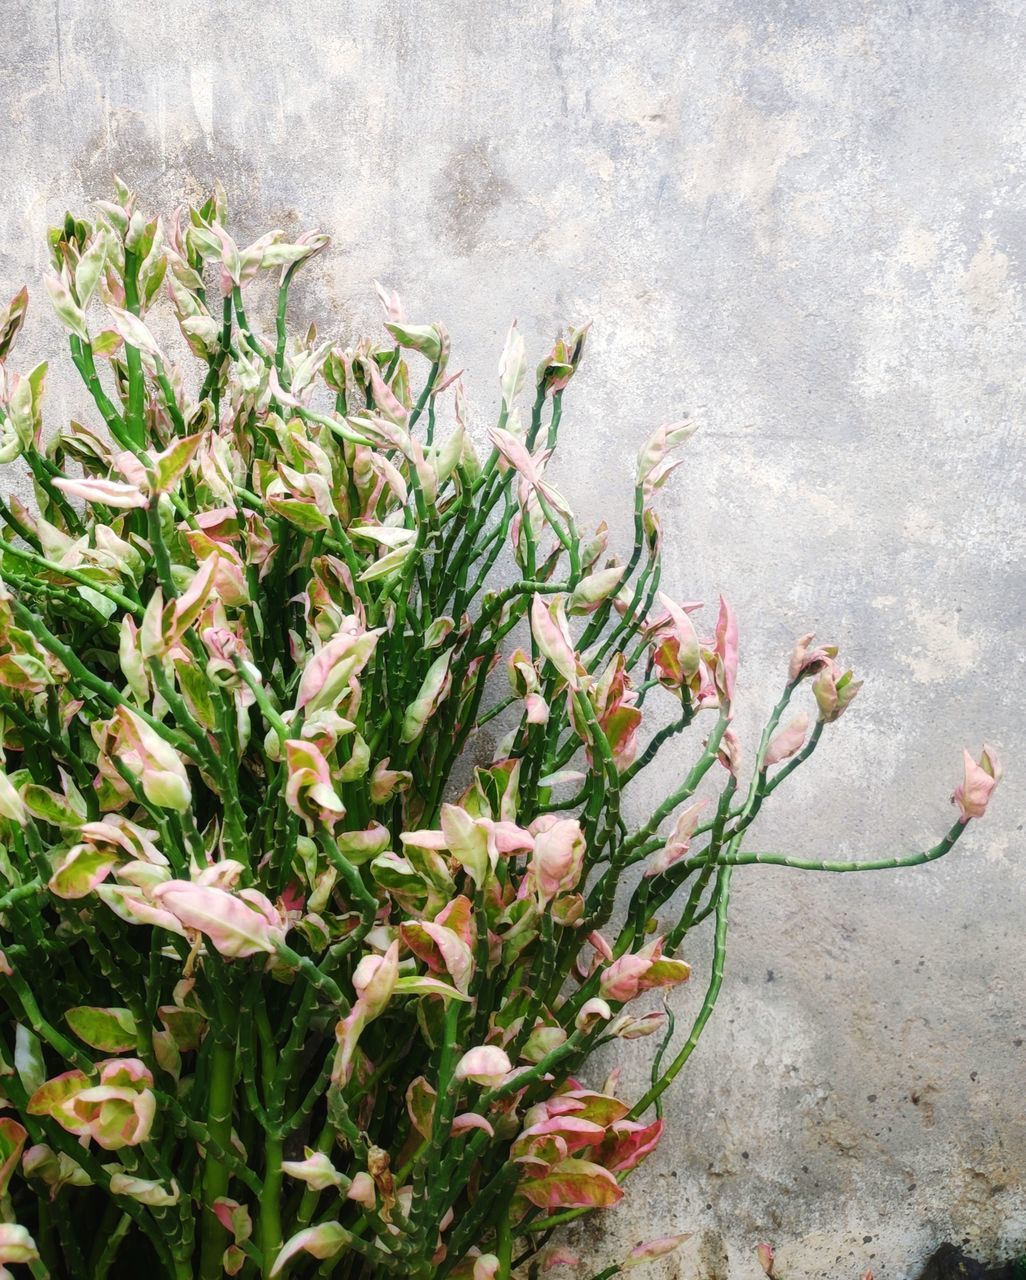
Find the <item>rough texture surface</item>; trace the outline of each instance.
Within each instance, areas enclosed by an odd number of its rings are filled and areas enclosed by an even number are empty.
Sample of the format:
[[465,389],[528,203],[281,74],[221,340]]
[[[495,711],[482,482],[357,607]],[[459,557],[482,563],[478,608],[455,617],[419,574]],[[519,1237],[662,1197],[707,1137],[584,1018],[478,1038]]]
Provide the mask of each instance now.
[[[747,732],[775,701],[792,638],[806,628],[838,641],[868,682],[855,708],[767,813],[754,847],[840,855],[916,849],[946,828],[961,746],[989,737],[1003,752],[1009,773],[988,817],[948,860],[908,874],[844,879],[751,868],[735,877],[733,940],[721,1008],[670,1103],[671,1136],[633,1183],[623,1209],[578,1236],[597,1266],[643,1236],[690,1229],[695,1238],[652,1276],[754,1280],[754,1244],[772,1239],[785,1280],[853,1280],[871,1265],[879,1280],[907,1280],[944,1238],[983,1258],[1009,1252],[1026,1237],[1026,1124],[1023,1113],[1023,709],[1024,677],[1023,247],[1026,224],[1024,10],[1015,0],[813,3],[802,0],[516,0],[500,5],[251,0],[247,5],[158,0],[16,0],[7,6],[0,89],[7,127],[0,159],[0,284],[39,281],[47,223],[105,192],[114,169],[163,210],[224,178],[239,233],[317,225],[335,233],[338,248],[311,267],[296,306],[344,335],[378,320],[374,276],[400,288],[414,318],[447,320],[482,431],[495,400],[495,362],[513,314],[538,352],[563,320],[595,319],[587,365],[569,393],[560,484],[587,517],[627,514],[631,457],[648,429],[692,406],[706,425],[690,447],[692,468],[664,500],[669,590],[688,599],[727,593],[741,617]],[[58,335],[39,287],[18,364],[57,349]],[[67,363],[49,391],[49,422],[86,410]],[[695,954],[696,982],[675,997],[681,1023],[698,1007],[705,955]]]

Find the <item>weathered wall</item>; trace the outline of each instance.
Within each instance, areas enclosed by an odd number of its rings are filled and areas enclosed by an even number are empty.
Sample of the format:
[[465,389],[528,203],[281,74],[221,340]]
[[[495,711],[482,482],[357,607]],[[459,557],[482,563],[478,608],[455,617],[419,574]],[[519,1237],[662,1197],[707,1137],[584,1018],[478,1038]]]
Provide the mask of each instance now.
[[[719,1015],[674,1095],[672,1136],[631,1186],[628,1205],[582,1239],[597,1260],[654,1231],[695,1230],[696,1238],[662,1276],[753,1278],[755,1242],[774,1239],[788,1280],[854,1277],[871,1264],[880,1280],[904,1280],[937,1241],[966,1238],[984,1254],[1026,1238],[1023,982],[1024,639],[1023,282],[1026,229],[1026,11],[1014,0],[819,0],[517,0],[479,4],[80,0],[15,0],[4,5],[1,88],[6,126],[0,156],[0,282],[9,290],[40,273],[46,224],[104,192],[113,169],[141,190],[146,205],[167,209],[223,177],[240,232],[319,225],[337,235],[337,249],[310,269],[299,305],[344,332],[378,320],[372,277],[398,285],[415,315],[449,322],[483,427],[505,326],[516,314],[537,351],[564,319],[595,319],[586,368],[569,397],[561,486],[595,519],[628,503],[630,458],[648,428],[692,405],[706,426],[690,447],[691,470],[665,498],[668,588],[690,599],[725,590],[741,616],[747,729],[774,702],[791,639],[806,628],[837,639],[868,681],[857,705],[766,818],[756,845],[842,855],[920,848],[946,827],[961,747],[987,736],[1003,750],[1009,774],[988,818],[947,861],[901,876],[843,879],[752,869],[735,877],[733,941]],[[53,350],[57,335],[38,290],[28,344]],[[68,378],[50,394],[50,422],[82,404]],[[674,997],[682,1022],[700,1001],[699,982]]]

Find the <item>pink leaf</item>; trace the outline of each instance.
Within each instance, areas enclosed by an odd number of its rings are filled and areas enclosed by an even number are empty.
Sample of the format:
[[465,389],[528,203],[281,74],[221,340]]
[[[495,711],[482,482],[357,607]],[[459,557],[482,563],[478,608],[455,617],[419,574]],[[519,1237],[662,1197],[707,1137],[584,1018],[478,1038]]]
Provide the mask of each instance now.
[[624,1119],[613,1125],[602,1147],[598,1157],[611,1172],[624,1172],[635,1168],[656,1148],[664,1130],[663,1120],[658,1119],[648,1125]]
[[369,358],[364,361],[364,367],[369,376],[376,411],[390,422],[398,426],[405,426],[409,416],[408,412],[382,377],[376,359]]
[[530,866],[534,879],[539,904],[543,906],[560,893],[571,891],[576,887],[582,871],[585,852],[585,842],[580,823],[575,819],[556,819],[551,814],[538,821],[539,830],[535,836]]
[[483,1131],[490,1137],[494,1138],[495,1134],[493,1126],[485,1117],[473,1112],[466,1112],[456,1116],[452,1123],[452,1133],[457,1134],[476,1129]]
[[326,1154],[306,1148],[303,1161],[282,1161],[281,1168],[283,1173],[304,1183],[314,1191],[321,1191],[331,1187],[341,1186],[343,1179],[335,1168]]
[[289,1240],[278,1255],[269,1274],[272,1279],[282,1274],[288,1262],[300,1253],[306,1253],[317,1259],[323,1260],[333,1257],[340,1252],[350,1237],[348,1232],[337,1223],[327,1223],[300,1231]]
[[757,1246],[756,1253],[757,1259],[761,1268],[767,1276],[772,1278],[773,1274],[774,1260],[774,1251],[771,1245],[767,1243],[763,1243]]
[[38,1262],[39,1253],[32,1237],[25,1227],[12,1223],[2,1223],[0,1227],[0,1264],[24,1264]]
[[600,976],[600,991],[603,997],[622,1003],[635,998],[640,992],[658,987],[671,986],[687,980],[690,974],[690,968],[685,962],[662,957],[662,939],[658,938],[636,953],[625,953],[606,968]]
[[766,768],[776,764],[796,754],[804,744],[809,725],[809,716],[803,712],[796,717],[785,727],[773,735],[768,744],[763,763]]
[[790,657],[788,672],[789,680],[793,682],[807,674],[814,674],[830,663],[837,655],[838,650],[836,645],[811,647],[814,639],[814,633],[807,633],[797,640]]
[[469,945],[453,931],[437,923],[417,921],[406,921],[399,927],[404,943],[435,973],[447,972],[460,992],[466,995],[474,968],[473,956]]
[[148,500],[135,485],[114,481],[98,479],[83,479],[77,480],[58,477],[53,480],[53,485],[69,496],[79,498],[88,503],[97,503],[118,509],[143,508],[147,506]]
[[367,954],[362,958],[353,974],[353,985],[368,1020],[378,1017],[384,1011],[394,992],[399,971],[399,943],[394,941],[383,955]]
[[152,893],[155,900],[175,917],[185,929],[199,932],[208,937],[218,952],[229,958],[237,958],[275,951],[276,943],[284,939],[285,925],[268,900],[253,890],[247,891],[247,899],[218,888],[201,886],[188,881],[172,880],[156,887]]
[[734,696],[734,687],[738,662],[738,630],[736,620],[732,610],[726,601],[721,595],[715,638],[716,651],[719,661],[717,671],[717,683],[722,696],[723,704],[728,707],[732,704]]
[[673,1252],[683,1243],[690,1239],[693,1233],[687,1232],[653,1239],[636,1245],[630,1252],[622,1265],[624,1270],[632,1269],[656,1258],[665,1256]]
[[288,778],[285,793],[286,802],[292,810],[306,820],[308,828],[313,829],[320,823],[332,828],[345,815],[345,808],[333,785],[330,768],[323,754],[315,744],[301,740],[289,739],[285,744]]
[[540,1209],[611,1207],[621,1200],[624,1193],[614,1176],[606,1169],[594,1163],[574,1158],[568,1158],[551,1167],[547,1173],[538,1178],[528,1180],[520,1184],[519,1192]]
[[981,818],[986,811],[991,796],[1002,776],[1001,764],[993,748],[985,743],[979,763],[975,761],[967,750],[963,750],[964,778],[952,795],[952,801],[960,810],[960,820],[963,824],[973,818]]
[[534,595],[531,611],[531,628],[539,650],[553,665],[573,689],[578,688],[579,682],[577,659],[563,608],[562,600],[558,597],[547,599],[540,595]]
[[404,317],[401,300],[398,294],[394,289],[389,291],[379,282],[375,281],[375,288],[388,321],[394,323],[401,323]]
[[575,1020],[575,1027],[582,1031],[588,1031],[599,1021],[608,1022],[612,1017],[612,1012],[608,1003],[603,999],[596,997],[591,997],[580,1009]]
[[483,1045],[472,1049],[465,1053],[456,1066],[454,1075],[457,1080],[469,1080],[482,1085],[493,1087],[501,1083],[512,1069],[512,1065],[505,1051],[495,1045]]
[[568,1153],[601,1143],[605,1137],[606,1132],[603,1126],[592,1121],[573,1115],[565,1114],[551,1117],[532,1125],[524,1130],[517,1139],[516,1148],[518,1152],[522,1143],[533,1138],[555,1136],[562,1138]]
[[346,1198],[359,1204],[366,1209],[373,1210],[376,1204],[376,1188],[372,1177],[366,1171],[359,1171],[355,1175],[349,1188],[346,1193]]

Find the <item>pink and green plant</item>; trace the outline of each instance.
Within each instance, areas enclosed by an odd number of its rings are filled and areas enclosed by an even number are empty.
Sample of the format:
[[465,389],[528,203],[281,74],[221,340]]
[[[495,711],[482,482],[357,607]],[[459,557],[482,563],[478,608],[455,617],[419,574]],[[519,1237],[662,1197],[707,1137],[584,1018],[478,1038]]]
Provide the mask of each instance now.
[[[328,237],[271,232],[241,250],[228,233],[223,193],[162,223],[119,182],[114,200],[52,229],[47,287],[92,405],[92,419],[43,435],[44,364],[19,375],[7,359],[27,310],[24,289],[0,317],[0,461],[29,468],[36,502],[0,499],[0,1000],[1,1265],[26,1263],[37,1278],[325,1276],[508,1280],[514,1269],[574,1264],[550,1239],[559,1225],[622,1199],[626,1180],[662,1138],[661,1097],[693,1052],[721,991],[733,870],[754,863],[839,872],[912,866],[943,856],[986,806],[1000,773],[993,750],[965,758],[955,824],[928,851],[846,863],[755,851],[746,844],[763,804],[813,752],[861,687],[830,646],[800,639],[749,767],[733,727],[739,629],[722,599],[711,628],[693,620],[700,607],[660,593],[660,524],[652,504],[694,425],[661,426],[638,455],[633,543],[624,562],[608,551],[606,527],[584,535],[549,474],[567,388],[579,368],[587,329],[559,337],[528,382],[524,340],[514,325],[499,363],[499,399],[480,458],[444,327],[407,322],[398,296],[380,289],[387,336],[346,345],[286,326],[290,283]],[[703,741],[644,822],[628,825],[623,798],[673,738],[701,725]],[[642,998],[686,981],[685,942],[707,920],[715,938],[710,973],[680,1040],[671,1015]],[[588,1073],[596,1050],[647,1036],[656,1044],[649,1088],[629,1099]],[[280,272],[274,333],[263,335],[246,316],[247,288]],[[610,1277],[669,1251],[677,1237],[651,1240],[599,1274]]]

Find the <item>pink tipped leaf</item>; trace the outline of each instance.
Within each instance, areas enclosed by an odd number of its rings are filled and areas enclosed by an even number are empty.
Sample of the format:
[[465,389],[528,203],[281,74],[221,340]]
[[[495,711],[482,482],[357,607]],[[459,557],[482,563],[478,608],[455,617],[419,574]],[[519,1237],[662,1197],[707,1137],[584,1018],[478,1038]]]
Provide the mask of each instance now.
[[967,750],[963,750],[963,779],[952,795],[952,802],[960,809],[960,822],[965,823],[974,818],[981,818],[985,813],[992,794],[1002,776],[1002,767],[995,751],[990,745],[984,744],[980,760],[976,761]]
[[148,499],[137,486],[118,481],[90,478],[78,480],[59,477],[52,481],[54,486],[70,497],[78,498],[87,503],[95,503],[118,509],[145,508],[148,504]]
[[613,1174],[601,1166],[592,1162],[571,1157],[556,1164],[540,1177],[526,1180],[519,1185],[518,1191],[535,1206],[544,1210],[571,1208],[608,1208],[618,1203],[623,1197],[623,1191]]
[[483,1045],[472,1049],[465,1053],[456,1065],[454,1075],[457,1080],[468,1080],[487,1087],[493,1087],[501,1083],[513,1068],[506,1051],[494,1045]]
[[569,630],[561,598],[535,595],[531,606],[531,628],[539,651],[556,669],[573,690],[579,688],[578,662]]
[[200,933],[207,937],[219,953],[227,958],[240,958],[263,953],[274,953],[277,943],[284,940],[285,924],[268,900],[254,891],[249,892],[261,901],[250,901],[222,889],[198,885],[188,881],[172,880],[156,887],[152,894],[158,904],[173,915],[185,929]]
[[733,610],[721,595],[715,634],[715,649],[718,660],[716,675],[718,687],[724,707],[730,707],[734,699],[734,688],[738,663],[738,629]]
[[802,712],[783,728],[777,731],[770,739],[763,761],[763,767],[768,768],[796,754],[804,745],[810,722],[807,713]]
[[647,1263],[655,1259],[666,1256],[673,1252],[688,1240],[692,1238],[693,1233],[685,1232],[657,1238],[637,1244],[626,1257],[621,1265],[623,1270],[629,1270]]
[[305,1253],[318,1260],[326,1260],[339,1254],[351,1236],[339,1223],[326,1223],[305,1229],[290,1238],[277,1256],[269,1273],[272,1280],[283,1273],[291,1260],[300,1254]]

